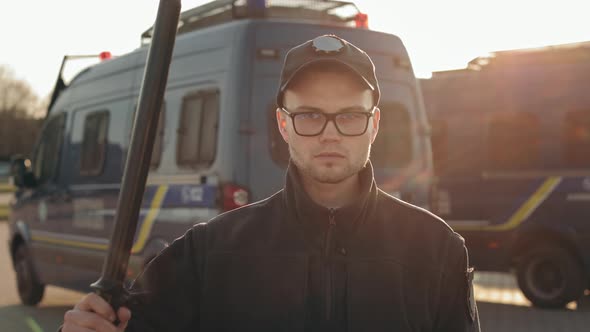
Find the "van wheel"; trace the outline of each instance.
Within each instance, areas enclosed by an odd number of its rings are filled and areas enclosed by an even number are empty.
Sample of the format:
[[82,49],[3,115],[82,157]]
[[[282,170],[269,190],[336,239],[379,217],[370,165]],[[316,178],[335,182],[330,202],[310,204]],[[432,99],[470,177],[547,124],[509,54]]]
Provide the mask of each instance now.
[[582,296],[585,286],[585,278],[582,268],[577,260],[567,251],[561,248],[536,248],[524,256],[517,266],[517,278],[518,284],[527,299],[531,301],[534,306],[542,308],[563,308],[570,302],[578,299]]
[[45,285],[40,283],[33,267],[32,259],[26,245],[19,245],[15,253],[15,267],[18,293],[22,303],[30,306],[34,306],[40,302],[44,294]]

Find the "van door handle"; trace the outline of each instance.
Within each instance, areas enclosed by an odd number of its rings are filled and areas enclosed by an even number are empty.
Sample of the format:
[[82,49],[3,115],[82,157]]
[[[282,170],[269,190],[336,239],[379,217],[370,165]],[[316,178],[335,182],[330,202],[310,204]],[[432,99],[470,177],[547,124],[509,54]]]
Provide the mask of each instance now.
[[65,191],[59,194],[60,200],[60,201],[65,202],[71,202],[72,198],[70,193]]

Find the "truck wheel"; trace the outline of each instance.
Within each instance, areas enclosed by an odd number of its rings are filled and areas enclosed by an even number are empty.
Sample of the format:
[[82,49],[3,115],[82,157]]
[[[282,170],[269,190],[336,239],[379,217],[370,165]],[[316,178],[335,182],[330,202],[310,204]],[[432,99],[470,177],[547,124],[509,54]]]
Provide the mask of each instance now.
[[531,301],[534,306],[542,308],[563,308],[570,302],[579,299],[583,293],[585,286],[584,282],[585,278],[582,268],[576,259],[567,251],[563,249],[554,247],[552,248],[538,248],[533,250],[523,257],[517,267],[517,278],[518,284],[527,299]]
[[38,280],[37,276],[33,267],[32,259],[26,245],[19,245],[15,253],[15,267],[17,283],[18,293],[22,303],[30,306],[34,306],[40,302],[44,294],[45,285],[41,284]]

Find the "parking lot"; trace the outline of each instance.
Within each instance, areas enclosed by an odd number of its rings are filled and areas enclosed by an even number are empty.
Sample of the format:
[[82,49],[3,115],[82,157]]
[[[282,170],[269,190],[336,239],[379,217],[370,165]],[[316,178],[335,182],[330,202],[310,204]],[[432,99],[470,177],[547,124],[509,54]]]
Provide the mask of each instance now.
[[[513,332],[533,331],[538,332],[577,332],[587,331],[590,324],[590,304],[586,298],[581,305],[570,304],[567,310],[543,310],[532,308],[522,294],[516,287],[514,279],[510,275],[497,273],[481,273],[476,276],[475,292],[480,312],[482,331]],[[7,250],[8,227],[6,221],[0,221],[0,275],[4,277],[0,283],[0,331],[15,332],[30,332],[55,331],[60,324],[64,313],[80,298],[81,294],[55,287],[47,287],[44,299],[38,307],[33,308],[20,305],[16,289],[14,276]]]

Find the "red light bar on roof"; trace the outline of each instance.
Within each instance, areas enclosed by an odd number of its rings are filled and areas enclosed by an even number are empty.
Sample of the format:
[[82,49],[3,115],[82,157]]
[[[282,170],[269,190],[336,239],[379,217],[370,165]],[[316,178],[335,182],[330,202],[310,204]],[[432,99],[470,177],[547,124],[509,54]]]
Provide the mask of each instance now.
[[355,23],[357,28],[369,29],[368,28],[368,15],[363,13],[357,13],[355,17]]
[[99,53],[99,59],[102,61],[108,60],[112,58],[112,56],[111,52],[106,51]]

